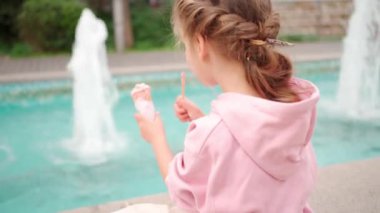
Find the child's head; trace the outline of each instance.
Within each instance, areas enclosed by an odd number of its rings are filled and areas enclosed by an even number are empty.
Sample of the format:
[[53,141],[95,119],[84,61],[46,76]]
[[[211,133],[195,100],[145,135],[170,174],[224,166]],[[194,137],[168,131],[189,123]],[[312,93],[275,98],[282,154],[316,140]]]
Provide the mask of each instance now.
[[206,43],[219,53],[225,60],[230,60],[241,63],[243,65],[247,82],[253,87],[258,94],[264,98],[271,100],[285,102],[292,102],[297,100],[297,96],[290,88],[288,82],[292,75],[292,66],[289,60],[284,56],[274,50],[271,46],[263,42],[269,39],[275,39],[279,32],[280,27],[278,14],[273,13],[270,0],[175,0],[172,19],[174,31],[177,36],[186,46],[186,54],[187,60],[193,72],[205,83],[211,85],[216,83],[215,78],[212,73],[208,72],[205,64],[202,60],[202,55],[195,56],[194,52],[195,44],[202,46]]

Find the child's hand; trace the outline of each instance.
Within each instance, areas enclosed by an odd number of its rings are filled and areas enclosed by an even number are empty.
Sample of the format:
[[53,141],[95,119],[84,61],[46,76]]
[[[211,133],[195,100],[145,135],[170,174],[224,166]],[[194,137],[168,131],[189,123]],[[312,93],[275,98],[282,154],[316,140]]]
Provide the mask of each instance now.
[[178,97],[175,104],[174,105],[174,109],[177,117],[180,121],[184,122],[188,122],[199,118],[204,116],[204,113],[200,110],[201,109],[188,99],[181,96],[179,97]]
[[159,113],[156,113],[154,121],[152,121],[142,115],[138,113],[134,115],[140,129],[140,132],[143,138],[148,142],[152,144],[158,141],[165,141],[165,133],[163,124],[161,119]]

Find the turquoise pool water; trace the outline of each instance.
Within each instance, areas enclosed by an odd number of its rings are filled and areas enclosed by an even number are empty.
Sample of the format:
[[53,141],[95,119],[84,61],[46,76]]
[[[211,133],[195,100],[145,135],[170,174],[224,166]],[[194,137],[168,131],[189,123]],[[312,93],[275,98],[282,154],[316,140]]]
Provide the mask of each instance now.
[[[143,81],[152,85],[154,101],[163,118],[172,150],[176,153],[182,149],[184,135],[187,126],[177,121],[172,110],[172,105],[176,97],[180,93],[179,80],[179,73],[171,73],[149,74],[118,77],[116,80],[119,86],[121,97],[114,110],[114,115],[117,128],[122,135],[126,144],[126,149],[114,154],[109,162],[94,166],[83,165],[61,148],[61,144],[72,137],[72,102],[70,81],[59,81],[0,85],[0,212],[55,212],[79,207],[151,194],[165,192],[165,186],[161,178],[149,145],[142,141],[133,117],[134,109],[129,93],[134,83]],[[310,80],[319,86],[322,97],[319,107],[318,122],[313,140],[320,166],[380,156],[380,121],[372,119],[354,119],[343,116],[335,106],[335,96],[337,85],[339,65],[338,61],[324,61],[309,63],[300,63],[296,65],[298,71],[297,76]],[[219,89],[205,88],[192,79],[187,86],[187,95],[208,112],[210,100],[218,95]]]

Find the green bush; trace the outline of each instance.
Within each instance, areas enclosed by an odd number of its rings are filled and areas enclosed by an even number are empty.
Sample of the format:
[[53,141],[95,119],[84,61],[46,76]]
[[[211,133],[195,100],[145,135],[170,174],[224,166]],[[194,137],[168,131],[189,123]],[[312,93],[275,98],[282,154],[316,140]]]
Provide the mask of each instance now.
[[131,13],[132,25],[134,36],[135,43],[133,48],[135,49],[142,50],[162,48],[172,46],[173,42],[173,38],[170,21],[171,11],[169,4],[165,4],[158,8],[152,8],[149,6],[139,3],[141,4],[131,4]]
[[113,18],[111,13],[107,13],[100,11],[94,11],[96,12],[96,16],[100,19],[103,20],[106,26],[108,32],[108,36],[106,41],[106,45],[108,50],[114,50],[115,48],[114,33]]
[[81,13],[85,6],[77,0],[28,0],[22,5],[22,10],[18,17],[18,24],[20,37],[31,46],[34,50],[41,51],[48,51],[53,52],[70,50],[74,41],[75,32],[75,28]]
[[29,45],[27,44],[18,42],[13,44],[12,48],[9,53],[11,57],[23,57],[32,55],[33,51]]
[[18,40],[18,35],[16,25],[16,18],[19,13],[24,0],[1,0],[0,13],[0,42],[9,44],[10,43]]

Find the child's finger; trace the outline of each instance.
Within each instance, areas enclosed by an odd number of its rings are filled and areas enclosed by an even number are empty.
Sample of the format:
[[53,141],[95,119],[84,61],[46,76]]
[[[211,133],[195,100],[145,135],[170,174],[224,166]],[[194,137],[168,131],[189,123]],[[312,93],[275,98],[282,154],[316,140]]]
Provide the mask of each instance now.
[[183,111],[178,111],[177,113],[180,115],[187,115],[189,113],[185,110]]
[[185,119],[180,119],[181,123],[182,121],[183,123],[188,122],[188,118],[183,118]]
[[180,120],[183,121],[181,120],[186,120],[189,116],[187,114],[179,115],[177,113],[176,117]]
[[187,114],[183,114],[179,116],[182,118],[188,118],[190,116]]
[[174,105],[175,105],[177,109],[180,109],[185,110],[184,106],[183,108],[182,105],[181,100],[177,100]]
[[187,111],[197,109],[197,106],[192,102],[188,99],[184,98],[182,98],[178,100],[177,103],[179,107],[185,109]]
[[187,98],[182,96],[178,96],[176,100],[176,102],[180,107],[182,105],[184,101],[189,100]]
[[181,114],[184,113],[186,113],[186,109],[182,108],[177,104],[174,104],[174,107],[175,111]]
[[177,113],[175,114],[176,116],[177,117],[179,118],[186,117],[189,115],[187,113]]
[[188,110],[191,109],[196,108],[195,104],[187,99],[183,99],[179,101],[179,106]]
[[188,117],[183,119],[180,121],[185,123],[186,122],[188,122],[192,120]]
[[186,97],[178,96],[177,95],[176,102],[176,103],[180,102],[186,99]]
[[182,122],[185,122],[189,120],[190,118],[191,117],[187,114],[179,117]]
[[176,101],[177,102],[181,100],[182,99],[183,99],[185,98],[181,96],[177,96]]
[[177,115],[184,116],[182,115],[187,115],[188,113],[188,111],[187,110],[179,109],[180,110],[175,110],[175,114]]
[[177,111],[176,110],[175,115],[178,117],[183,117],[187,115],[186,111],[185,113],[181,113]]

